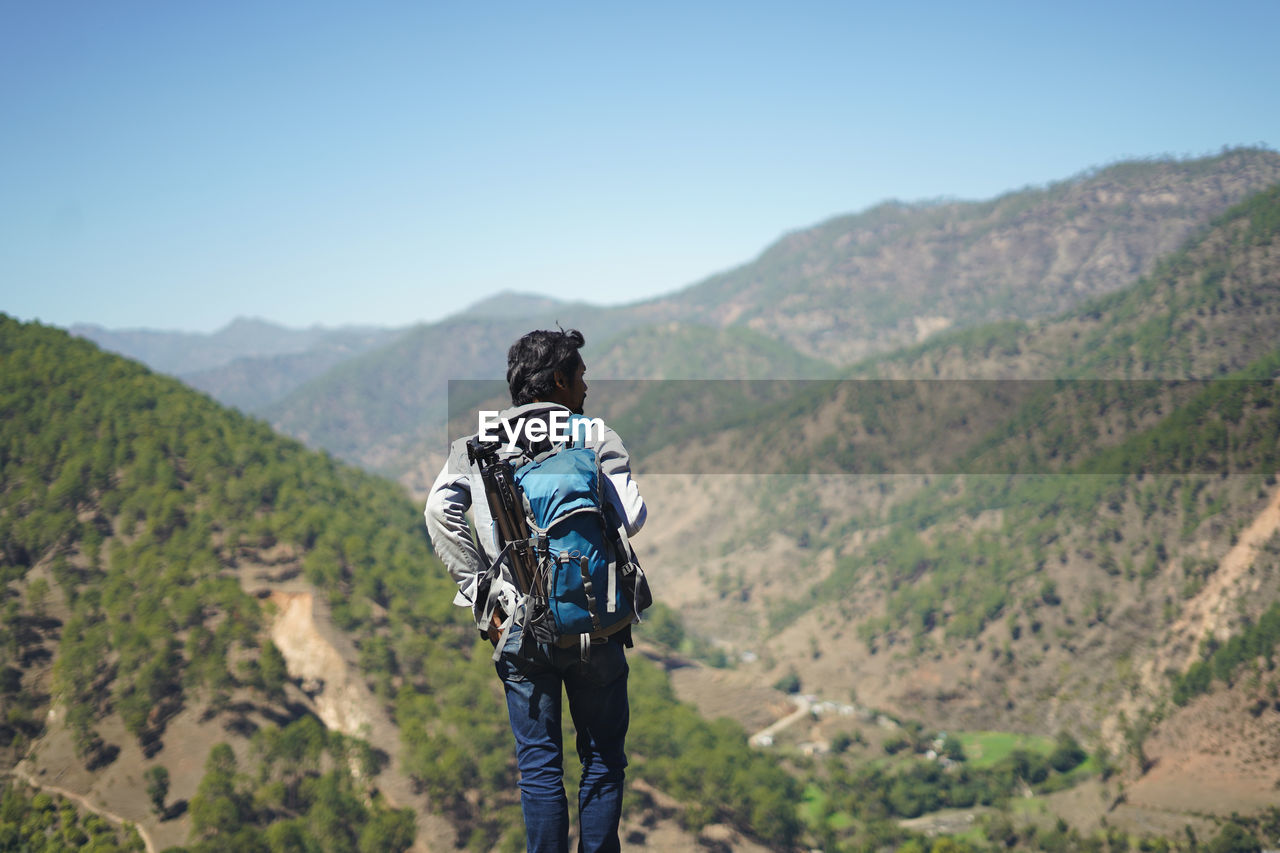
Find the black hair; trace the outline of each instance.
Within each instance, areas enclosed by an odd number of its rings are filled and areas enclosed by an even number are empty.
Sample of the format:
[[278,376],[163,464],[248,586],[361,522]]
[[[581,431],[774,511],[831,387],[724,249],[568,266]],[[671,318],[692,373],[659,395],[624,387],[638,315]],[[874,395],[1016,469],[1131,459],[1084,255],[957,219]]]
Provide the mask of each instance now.
[[555,377],[558,372],[566,383],[572,381],[581,358],[578,351],[586,342],[582,333],[575,329],[535,330],[524,335],[511,346],[508,352],[507,380],[513,405],[519,406],[538,400],[547,400],[556,388]]

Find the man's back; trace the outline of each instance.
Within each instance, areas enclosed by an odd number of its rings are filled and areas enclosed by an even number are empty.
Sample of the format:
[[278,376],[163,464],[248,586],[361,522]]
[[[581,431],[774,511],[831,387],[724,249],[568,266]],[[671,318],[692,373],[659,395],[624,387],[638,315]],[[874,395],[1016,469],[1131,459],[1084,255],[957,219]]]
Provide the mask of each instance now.
[[[504,686],[520,771],[521,798],[529,851],[567,851],[568,815],[564,790],[561,694],[566,693],[578,736],[576,745],[582,769],[579,799],[580,850],[617,851],[626,755],[624,747],[629,720],[625,647],[630,645],[630,619],[618,621],[613,629],[583,632],[570,643],[541,641],[528,625],[529,591],[517,584],[486,495],[483,475],[467,456],[466,438],[453,442],[449,459],[434,483],[425,508],[426,523],[436,551],[459,587],[454,604],[471,607],[478,626],[495,644],[496,670]],[[500,423],[513,430],[533,419],[558,420],[564,412],[581,415],[586,394],[585,369],[578,352],[584,342],[580,332],[559,330],[531,332],[511,346],[507,373],[514,407],[501,413]],[[646,522],[646,507],[631,473],[630,459],[619,436],[601,422],[599,430],[581,444],[594,454],[600,472],[601,519],[613,514],[627,553],[614,555],[618,566],[633,558],[628,541]],[[554,551],[548,541],[536,541],[546,560],[567,563],[569,546]],[[465,513],[473,510],[479,545],[472,539]],[[596,599],[583,560],[583,581]],[[543,540],[552,538],[545,529],[539,532]]]

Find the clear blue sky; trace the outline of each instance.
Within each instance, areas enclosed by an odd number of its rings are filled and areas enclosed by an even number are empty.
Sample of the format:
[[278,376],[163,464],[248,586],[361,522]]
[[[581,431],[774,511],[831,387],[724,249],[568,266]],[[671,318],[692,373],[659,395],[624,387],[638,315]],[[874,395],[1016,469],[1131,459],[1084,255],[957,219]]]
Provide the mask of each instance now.
[[1202,155],[1236,144],[1280,145],[1280,2],[905,2],[385,3],[0,0],[0,311],[48,323],[211,330],[242,314],[294,325],[358,323],[397,325],[438,318],[505,288],[611,304],[667,292],[748,260],[783,233],[890,198],[985,197],[1131,156]]

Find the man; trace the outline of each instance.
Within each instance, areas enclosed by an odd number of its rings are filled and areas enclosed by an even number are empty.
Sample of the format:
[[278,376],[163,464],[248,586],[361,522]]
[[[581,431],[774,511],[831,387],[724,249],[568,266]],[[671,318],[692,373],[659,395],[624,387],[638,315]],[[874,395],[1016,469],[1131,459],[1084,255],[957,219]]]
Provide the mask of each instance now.
[[[563,783],[561,692],[566,693],[577,734],[577,750],[582,767],[579,801],[579,851],[617,851],[625,758],[624,742],[629,720],[625,647],[630,645],[629,619],[591,635],[589,655],[581,654],[578,636],[559,643],[541,643],[522,637],[522,627],[509,617],[516,611],[516,588],[505,564],[497,596],[504,604],[481,629],[496,644],[508,631],[495,664],[506,694],[510,722],[516,742],[522,805],[529,851],[568,851],[568,809]],[[460,588],[453,603],[471,607],[479,623],[482,606],[477,582],[497,554],[488,507],[478,473],[467,463],[466,438],[453,442],[449,460],[433,484],[425,509],[426,524],[436,551]],[[530,331],[509,349],[507,379],[513,407],[500,413],[503,420],[514,425],[533,419],[549,421],[568,412],[581,415],[587,390],[580,352],[585,340],[578,330]],[[646,519],[646,508],[631,474],[628,453],[615,432],[607,428],[587,432],[586,445],[595,451],[604,475],[604,495],[629,536],[639,531]],[[473,506],[480,547],[472,540],[464,514]]]

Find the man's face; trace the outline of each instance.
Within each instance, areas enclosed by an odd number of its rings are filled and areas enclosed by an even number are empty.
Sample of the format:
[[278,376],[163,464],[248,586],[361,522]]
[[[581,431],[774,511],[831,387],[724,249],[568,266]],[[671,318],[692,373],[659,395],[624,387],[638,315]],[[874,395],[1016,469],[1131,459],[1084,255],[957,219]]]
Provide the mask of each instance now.
[[587,389],[587,385],[584,379],[585,365],[580,358],[573,374],[567,384],[561,384],[557,374],[557,389],[559,399],[555,402],[560,402],[576,414],[582,414]]

